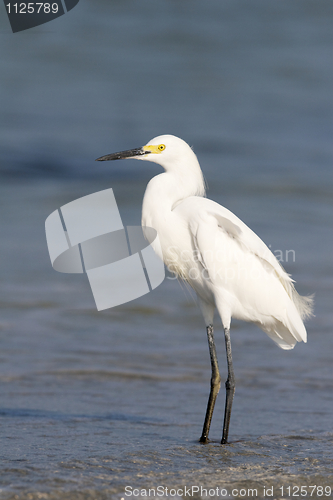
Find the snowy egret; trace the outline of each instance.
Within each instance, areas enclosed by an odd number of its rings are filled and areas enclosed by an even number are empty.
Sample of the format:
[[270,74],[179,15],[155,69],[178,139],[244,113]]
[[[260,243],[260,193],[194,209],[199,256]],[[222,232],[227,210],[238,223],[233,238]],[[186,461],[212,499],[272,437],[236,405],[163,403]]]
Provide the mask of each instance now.
[[202,172],[196,155],[187,143],[173,135],[162,135],[151,140],[146,146],[100,157],[98,161],[132,158],[155,162],[166,170],[149,181],[144,197],[142,211],[142,226],[153,227],[158,233],[160,244],[155,250],[170,270],[188,283],[195,290],[206,325],[212,372],[210,393],[200,442],[207,442],[213,412],[221,381],[213,333],[213,315],[216,307],[221,318],[224,330],[228,373],[226,385],[226,396],[222,443],[227,443],[232,405],[235,389],[235,385],[230,336],[231,317],[257,324],[281,349],[292,349],[298,341],[307,341],[307,335],[302,319],[311,315],[312,297],[299,297],[293,285],[293,281],[281,266],[273,254],[258,236],[230,211],[213,201],[205,198],[205,187]]

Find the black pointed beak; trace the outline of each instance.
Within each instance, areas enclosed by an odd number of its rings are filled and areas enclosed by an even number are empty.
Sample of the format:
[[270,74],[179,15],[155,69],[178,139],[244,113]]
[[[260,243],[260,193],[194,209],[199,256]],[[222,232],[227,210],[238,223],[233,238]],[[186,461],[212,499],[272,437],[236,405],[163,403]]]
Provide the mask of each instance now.
[[150,151],[146,151],[142,148],[135,148],[137,149],[128,150],[111,154],[100,157],[95,160],[96,161],[107,161],[120,159],[124,159],[131,158],[148,154],[150,153]]

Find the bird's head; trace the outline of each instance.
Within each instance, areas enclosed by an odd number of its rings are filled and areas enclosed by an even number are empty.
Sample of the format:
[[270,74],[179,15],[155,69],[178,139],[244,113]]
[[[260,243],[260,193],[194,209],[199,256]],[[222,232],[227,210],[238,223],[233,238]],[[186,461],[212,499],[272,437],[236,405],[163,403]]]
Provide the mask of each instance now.
[[196,157],[189,145],[183,140],[172,135],[161,135],[149,141],[146,145],[139,148],[124,151],[106,155],[99,158],[95,161],[102,161],[132,158],[154,162],[162,166],[167,171],[171,171],[180,166],[193,163],[198,165]]

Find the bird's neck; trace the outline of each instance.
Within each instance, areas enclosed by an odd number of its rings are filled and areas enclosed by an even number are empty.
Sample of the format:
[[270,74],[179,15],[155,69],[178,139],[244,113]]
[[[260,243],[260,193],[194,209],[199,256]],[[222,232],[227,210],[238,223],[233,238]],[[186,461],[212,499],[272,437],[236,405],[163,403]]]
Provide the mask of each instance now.
[[144,197],[142,209],[142,225],[151,227],[160,226],[168,217],[179,203],[190,196],[203,196],[205,193],[204,183],[200,167],[194,175],[188,176],[173,172],[165,172],[156,176],[148,183]]

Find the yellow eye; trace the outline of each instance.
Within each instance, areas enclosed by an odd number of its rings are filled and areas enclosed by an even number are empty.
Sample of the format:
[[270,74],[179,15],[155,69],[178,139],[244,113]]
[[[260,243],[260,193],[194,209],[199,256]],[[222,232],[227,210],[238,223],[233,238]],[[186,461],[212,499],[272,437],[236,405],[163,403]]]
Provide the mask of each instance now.
[[158,150],[161,151],[165,150],[166,146],[164,144],[160,144],[158,147]]

